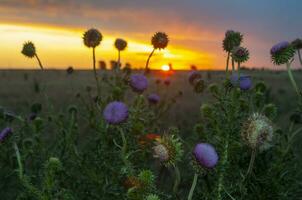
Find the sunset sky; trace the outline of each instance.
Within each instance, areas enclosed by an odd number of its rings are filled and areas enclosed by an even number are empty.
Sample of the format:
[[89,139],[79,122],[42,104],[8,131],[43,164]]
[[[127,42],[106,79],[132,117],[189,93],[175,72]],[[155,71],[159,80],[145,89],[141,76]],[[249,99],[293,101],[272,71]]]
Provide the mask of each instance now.
[[157,69],[166,64],[171,63],[175,69],[189,69],[190,65],[194,64],[200,69],[225,69],[225,54],[222,50],[221,42],[227,29],[233,29],[242,32],[245,36],[243,45],[250,49],[251,59],[246,65],[250,67],[274,67],[270,62],[269,49],[274,43],[284,40],[290,41],[302,36],[302,14],[301,10],[302,0],[255,0],[251,1],[245,0],[0,0],[0,68],[38,68],[36,60],[26,58],[20,53],[23,42],[30,40],[35,43],[38,54],[46,68],[66,68],[71,65],[77,68],[91,68],[91,50],[83,46],[82,35],[85,30],[92,27],[99,29],[105,38],[97,49],[97,59],[108,61],[116,59],[117,53],[113,46],[115,38],[125,38],[128,42],[128,48],[122,54],[122,63],[128,62],[137,67],[144,66],[147,57],[152,48],[150,41],[151,36],[158,31],[166,32],[170,39],[169,47],[163,51],[157,51],[150,64],[152,68]]

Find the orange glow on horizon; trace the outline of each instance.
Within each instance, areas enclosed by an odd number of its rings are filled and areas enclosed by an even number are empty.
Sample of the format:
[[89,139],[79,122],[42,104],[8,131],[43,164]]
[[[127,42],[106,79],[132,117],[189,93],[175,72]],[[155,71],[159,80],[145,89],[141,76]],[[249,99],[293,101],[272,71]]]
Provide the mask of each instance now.
[[[91,50],[83,45],[82,36],[84,29],[65,27],[60,27],[37,25],[24,24],[0,23],[0,32],[2,41],[0,45],[2,52],[0,55],[0,68],[11,68],[34,69],[38,68],[36,60],[26,58],[20,53],[23,43],[30,40],[35,44],[39,56],[46,69],[54,68],[65,69],[69,66],[79,69],[90,69],[91,65]],[[167,49],[156,51],[150,61],[150,67],[153,69],[161,69],[167,61],[173,64],[173,69],[177,70],[190,69],[190,65],[194,64],[201,69],[210,69],[214,68],[215,55],[205,52],[199,52],[188,49],[184,47],[169,45]],[[122,64],[129,63],[135,68],[143,68],[147,58],[152,49],[148,38],[144,41],[138,41],[134,38],[128,38],[126,34],[121,36],[128,41],[128,46],[126,50],[121,53]],[[100,46],[96,48],[97,60],[104,60],[108,65],[112,59],[117,60],[117,52],[113,45],[116,37],[109,33],[102,31],[104,38]]]

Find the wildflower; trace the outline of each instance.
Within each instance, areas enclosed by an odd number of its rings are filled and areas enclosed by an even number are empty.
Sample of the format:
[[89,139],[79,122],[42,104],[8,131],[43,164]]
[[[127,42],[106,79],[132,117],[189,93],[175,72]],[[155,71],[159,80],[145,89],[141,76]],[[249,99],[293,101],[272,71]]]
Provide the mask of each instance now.
[[200,143],[196,145],[193,151],[193,156],[196,162],[200,167],[208,169],[212,169],[213,168],[217,165],[218,161],[218,155],[215,149],[211,144],[205,143]]
[[233,76],[232,74],[230,81],[231,83],[234,87],[239,86],[240,89],[244,91],[249,90],[252,86],[252,81],[251,76],[247,75],[240,75],[240,77],[238,80],[238,75],[234,74]]
[[194,91],[197,93],[202,93],[206,87],[205,82],[203,79],[197,79],[199,80],[195,81],[194,87]]
[[223,41],[223,48],[226,52],[230,52],[234,49],[233,48],[240,46],[241,43],[243,39],[243,35],[239,32],[233,31],[234,30],[230,30],[226,31],[224,40]]
[[295,49],[294,49],[293,45],[292,45],[288,42],[287,41],[283,41],[273,46],[270,51],[272,62],[276,65],[281,65],[289,62],[293,57],[295,53]]
[[147,78],[143,75],[139,74],[135,74],[130,76],[130,86],[132,87],[133,91],[140,93],[141,93],[145,90],[146,90],[148,86],[148,82]]
[[34,42],[29,41],[27,43],[26,41],[23,45],[23,47],[21,53],[27,57],[31,58],[36,57],[37,60],[41,69],[43,70],[44,69],[42,64],[36,52],[36,49],[34,44],[32,43]]
[[0,133],[0,142],[2,142],[11,134],[12,134],[13,131],[12,130],[10,127],[7,127],[3,129]]
[[128,116],[128,108],[124,103],[116,101],[109,103],[105,108],[103,112],[103,116],[105,119],[107,123],[112,124],[118,124],[123,122],[127,120]]
[[118,50],[119,51],[123,51],[127,46],[127,42],[123,39],[117,38],[119,39],[116,39],[114,46],[115,44],[115,46]]
[[139,140],[139,143],[142,145],[146,145],[144,144],[152,142],[160,138],[160,135],[159,134],[149,133],[149,134],[141,136]]
[[192,70],[189,74],[188,79],[190,84],[193,85],[194,85],[195,81],[201,78],[201,74],[197,71],[196,70]]
[[159,32],[155,33],[151,40],[151,42],[153,46],[154,49],[163,49],[167,47],[169,41],[168,36],[166,33],[162,32]]
[[249,58],[249,52],[246,48],[242,47],[235,47],[234,49],[233,47],[232,53],[232,57],[235,62],[241,63],[246,62]]
[[154,94],[150,94],[148,97],[148,100],[150,104],[157,104],[160,100],[160,98],[158,94],[152,93]]
[[102,40],[103,38],[102,34],[96,29],[92,28],[88,30],[84,33],[83,37],[84,45],[88,47],[89,48],[94,48],[98,46]]
[[181,158],[183,154],[182,145],[180,142],[179,138],[173,135],[165,135],[155,141],[155,145],[153,148],[154,153],[154,157],[159,159],[160,162],[166,166],[174,165],[176,162],[180,161]]
[[243,125],[241,131],[241,135],[243,139],[250,148],[254,150],[259,148],[261,150],[265,150],[267,149],[271,146],[270,143],[272,141],[273,135],[273,130],[272,123],[267,117],[263,115],[258,113],[253,113],[247,120]]

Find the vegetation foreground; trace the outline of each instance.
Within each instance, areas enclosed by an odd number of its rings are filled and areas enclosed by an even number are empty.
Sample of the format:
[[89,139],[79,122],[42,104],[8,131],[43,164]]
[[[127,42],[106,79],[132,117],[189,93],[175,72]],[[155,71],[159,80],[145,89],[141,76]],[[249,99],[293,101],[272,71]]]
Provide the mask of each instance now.
[[154,200],[179,199],[245,199],[299,199],[302,195],[301,140],[302,125],[301,114],[302,96],[298,85],[300,73],[291,71],[291,65],[294,61],[294,56],[298,54],[298,62],[302,64],[300,53],[302,42],[299,38],[292,42],[282,42],[273,46],[270,52],[272,61],[277,65],[286,65],[287,73],[243,70],[240,66],[249,59],[249,51],[242,46],[243,37],[241,33],[231,30],[226,32],[223,42],[223,48],[227,55],[225,72],[200,72],[193,68],[190,72],[163,73],[150,70],[149,65],[155,52],[168,46],[169,38],[164,32],[158,32],[150,40],[154,48],[147,59],[144,71],[133,71],[129,66],[121,67],[122,52],[127,48],[127,41],[118,38],[115,43],[118,57],[112,70],[96,70],[96,61],[95,48],[100,45],[103,36],[97,29],[91,29],[84,33],[83,39],[85,46],[92,49],[93,71],[76,71],[69,67],[66,72],[46,70],[37,54],[36,48],[32,42],[26,42],[21,52],[27,57],[36,58],[42,71],[1,71],[0,152],[1,199],[38,200],[105,199]]

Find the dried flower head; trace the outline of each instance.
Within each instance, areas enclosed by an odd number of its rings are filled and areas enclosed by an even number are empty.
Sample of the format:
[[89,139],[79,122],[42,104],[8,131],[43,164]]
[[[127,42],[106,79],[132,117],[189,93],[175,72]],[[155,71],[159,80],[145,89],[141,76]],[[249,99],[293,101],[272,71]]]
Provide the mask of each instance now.
[[249,52],[246,48],[242,47],[237,46],[239,47],[234,47],[232,51],[232,58],[233,58],[235,62],[243,63],[247,61],[249,58]]
[[154,34],[152,38],[151,42],[155,50],[156,49],[163,49],[167,47],[169,41],[168,36],[166,33],[162,32],[158,32]]
[[239,32],[233,31],[234,30],[230,30],[226,31],[224,40],[223,41],[223,48],[226,52],[230,52],[234,49],[233,48],[240,46],[241,43],[243,39],[243,35]]
[[94,48],[99,45],[103,38],[102,34],[96,29],[92,28],[90,29],[84,33],[83,37],[84,45],[88,47],[89,48]]
[[116,48],[120,51],[123,51],[127,46],[127,41],[126,41],[123,39],[118,38],[117,40],[116,38],[115,44],[114,44]]
[[289,62],[293,57],[295,53],[295,49],[294,48],[289,42],[285,41],[283,41],[273,46],[270,51],[272,62],[276,65],[281,65]]
[[176,162],[180,161],[183,154],[182,145],[179,138],[174,135],[163,135],[161,138],[157,139],[157,140],[154,147],[153,148],[154,153],[154,157],[159,159],[160,162],[166,166],[174,165]]
[[115,101],[110,103],[105,107],[105,108],[103,112],[103,116],[107,123],[112,124],[118,124],[123,122],[127,120],[128,116],[128,107],[122,102]]
[[273,129],[272,123],[267,117],[263,115],[258,113],[253,113],[247,120],[243,125],[241,131],[241,135],[243,139],[249,147],[255,150],[256,149],[264,150],[269,148],[271,146],[270,143],[272,141],[273,135],[274,130]]
[[134,74],[130,76],[130,85],[133,90],[134,91],[140,93],[141,93],[145,90],[147,89],[148,85],[148,81],[146,77],[147,76],[145,76],[141,74]]
[[21,52],[24,55],[30,58],[33,58],[36,54],[36,50],[34,45],[33,42],[29,41],[27,43],[26,41],[23,45],[23,48]]

